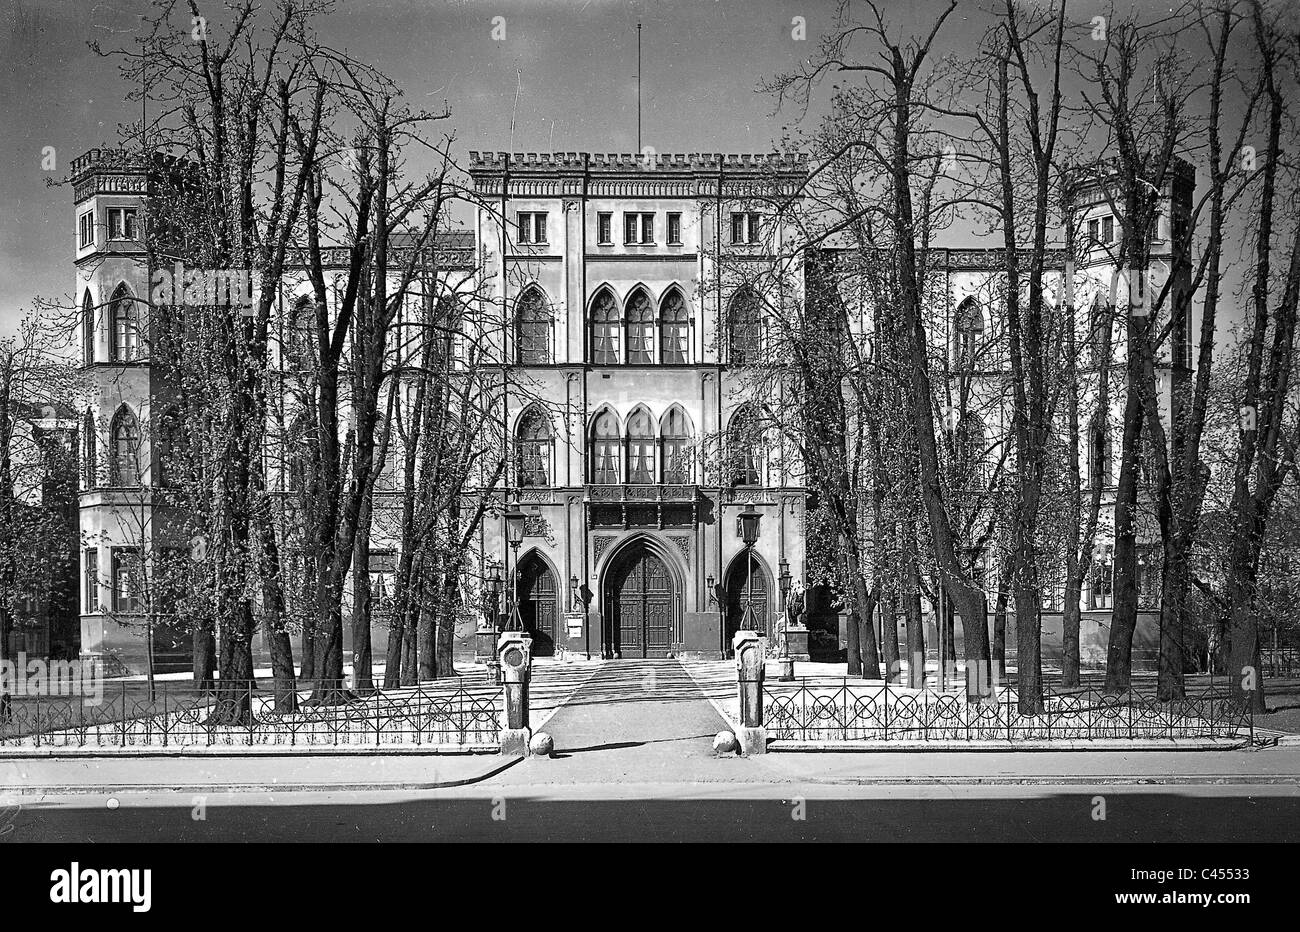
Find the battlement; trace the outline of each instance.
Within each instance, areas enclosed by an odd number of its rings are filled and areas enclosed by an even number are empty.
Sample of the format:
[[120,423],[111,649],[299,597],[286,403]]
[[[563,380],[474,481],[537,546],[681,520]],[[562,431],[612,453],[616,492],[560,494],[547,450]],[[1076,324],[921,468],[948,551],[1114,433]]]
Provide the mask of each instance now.
[[488,152],[470,151],[470,173],[552,173],[556,172],[619,173],[654,173],[671,172],[692,173],[805,174],[807,170],[807,157],[805,153],[663,153],[649,151],[645,153],[589,153],[583,152],[527,153]]

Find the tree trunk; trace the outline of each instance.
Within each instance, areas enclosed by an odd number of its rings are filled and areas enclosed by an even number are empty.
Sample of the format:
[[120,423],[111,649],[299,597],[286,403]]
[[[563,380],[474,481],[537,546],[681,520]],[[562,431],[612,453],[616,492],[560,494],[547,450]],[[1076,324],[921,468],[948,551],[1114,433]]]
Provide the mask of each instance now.
[[908,685],[915,689],[923,689],[925,685],[925,666],[926,646],[919,588],[913,585],[903,599],[907,617],[907,626],[906,630],[909,667]]
[[1018,711],[1023,715],[1041,715],[1044,710],[1044,700],[1041,655],[1041,627],[1040,602],[1036,586],[1017,585],[1015,593],[1017,632],[1017,683]]
[[373,652],[371,640],[371,623],[373,609],[369,561],[371,508],[368,501],[363,506],[363,515],[354,540],[352,600],[352,656],[354,689],[364,694],[373,690]]
[[878,601],[885,652],[885,682],[896,683],[900,681],[901,673],[897,619],[898,609],[896,592],[890,591],[883,591]]
[[1081,613],[1080,609],[1081,587],[1075,579],[1072,569],[1067,569],[1067,578],[1064,590],[1064,598],[1062,624],[1062,688],[1077,688],[1080,684],[1080,639]]
[[991,667],[994,684],[1004,682],[1006,678],[1006,630],[1008,602],[1008,593],[1004,587],[1000,587],[995,604],[992,647],[991,654]]
[[[1127,692],[1131,685],[1132,644],[1136,626],[1137,601],[1136,572],[1136,536],[1135,519],[1138,478],[1137,459],[1142,430],[1142,405],[1135,389],[1130,385],[1125,406],[1122,459],[1114,507],[1115,533],[1112,622],[1108,645],[1105,692],[1112,695]],[[1131,333],[1133,325],[1130,315],[1128,324]],[[1130,338],[1130,353],[1134,343]]]

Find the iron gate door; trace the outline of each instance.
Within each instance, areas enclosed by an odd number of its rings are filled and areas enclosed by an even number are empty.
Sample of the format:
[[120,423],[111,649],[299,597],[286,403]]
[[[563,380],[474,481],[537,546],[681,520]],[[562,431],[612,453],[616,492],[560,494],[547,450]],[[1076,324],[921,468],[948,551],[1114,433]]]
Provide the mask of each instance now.
[[520,605],[523,625],[533,638],[533,654],[540,656],[548,656],[553,653],[557,608],[557,588],[555,576],[544,562],[534,556],[526,561],[521,572],[521,590]]
[[671,647],[673,626],[673,584],[666,565],[657,557],[644,549],[631,555],[614,594],[615,628],[618,640],[615,647],[621,656],[651,658],[668,656]]

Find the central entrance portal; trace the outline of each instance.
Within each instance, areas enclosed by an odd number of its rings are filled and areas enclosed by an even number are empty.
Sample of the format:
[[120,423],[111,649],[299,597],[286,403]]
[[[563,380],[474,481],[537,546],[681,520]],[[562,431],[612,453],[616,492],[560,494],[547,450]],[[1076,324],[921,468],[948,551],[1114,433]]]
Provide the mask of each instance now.
[[606,593],[610,634],[615,658],[663,658],[669,655],[672,643],[676,595],[672,577],[663,561],[643,545],[636,545],[625,552],[611,568]]

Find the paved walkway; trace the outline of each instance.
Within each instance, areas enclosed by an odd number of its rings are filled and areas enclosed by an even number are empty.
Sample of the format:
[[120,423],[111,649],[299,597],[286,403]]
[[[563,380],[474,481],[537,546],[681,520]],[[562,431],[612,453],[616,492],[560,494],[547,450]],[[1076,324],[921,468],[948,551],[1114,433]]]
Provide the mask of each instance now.
[[550,719],[542,728],[555,739],[555,756],[552,760],[528,761],[515,778],[507,770],[497,778],[509,782],[583,783],[734,779],[739,760],[717,758],[712,749],[712,737],[729,727],[677,659],[657,660],[624,660],[603,665]]

